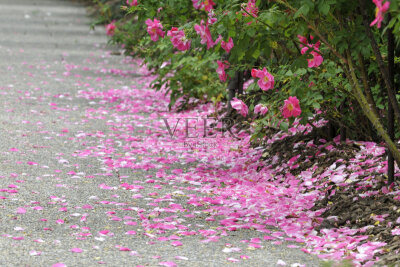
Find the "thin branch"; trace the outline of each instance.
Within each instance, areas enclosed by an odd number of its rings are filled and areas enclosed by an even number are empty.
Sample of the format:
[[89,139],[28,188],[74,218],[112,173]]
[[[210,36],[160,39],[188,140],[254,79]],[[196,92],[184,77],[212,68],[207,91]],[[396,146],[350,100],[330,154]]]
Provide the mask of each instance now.
[[365,67],[365,63],[361,54],[360,52],[358,55],[358,61],[360,66],[360,70],[363,84],[365,93],[366,93],[366,97],[368,102],[376,116],[379,117],[379,115],[376,108],[376,104],[374,99],[373,96],[371,89],[369,85],[367,71],[366,73]]
[[400,165],[400,152],[384,128],[378,117],[376,117],[374,113],[370,107],[364,95],[358,82],[358,79],[355,72],[350,52],[347,49],[347,61],[348,61],[352,87],[354,91],[354,93],[358,96],[357,99],[364,113],[368,118],[371,122],[377,131],[380,136],[382,137],[393,156],[399,167]]
[[387,90],[388,97],[393,108],[397,122],[400,124],[400,108],[396,98],[395,92],[393,84],[390,79],[387,66],[385,66],[384,62],[377,43],[373,35],[369,25],[364,3],[364,0],[359,0],[359,3],[363,20],[364,27],[367,35],[370,40],[372,48],[376,58],[380,71],[386,86]]
[[[388,51],[388,72],[390,81],[393,86],[394,84],[394,62],[395,52],[394,37],[393,30],[390,28],[387,33],[387,37],[388,43],[387,47]],[[394,116],[393,106],[389,102],[387,114],[388,120],[388,131],[389,137],[393,140],[395,139]],[[388,150],[388,168],[387,172],[389,185],[393,183],[395,179],[394,175],[395,171],[394,160],[392,153]],[[391,20],[391,16],[389,13],[388,19]]]
[[[309,28],[314,31],[314,32],[325,45],[344,63],[347,64],[347,59],[343,56],[328,42],[324,36],[320,33],[315,24],[310,21],[302,14],[300,14],[300,17],[307,23],[308,23]],[[290,9],[294,12],[295,12],[299,11],[284,0],[275,0],[275,1],[284,5]]]

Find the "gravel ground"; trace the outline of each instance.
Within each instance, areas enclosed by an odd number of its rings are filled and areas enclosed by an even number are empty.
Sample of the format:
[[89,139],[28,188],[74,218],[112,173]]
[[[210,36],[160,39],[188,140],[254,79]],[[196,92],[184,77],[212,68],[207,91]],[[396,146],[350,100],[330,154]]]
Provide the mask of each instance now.
[[[287,266],[298,263],[308,266],[319,266],[320,262],[316,257],[308,255],[297,249],[287,247],[290,243],[284,241],[280,246],[263,241],[262,248],[250,250],[242,240],[253,238],[263,238],[263,234],[252,230],[239,230],[222,237],[218,242],[200,243],[204,238],[198,235],[182,237],[183,246],[174,247],[167,242],[152,242],[144,233],[142,227],[111,220],[105,212],[114,211],[117,217],[132,216],[132,221],[136,221],[137,213],[124,211],[116,205],[99,205],[99,200],[130,203],[138,209],[148,209],[151,198],[132,199],[132,192],[119,188],[120,180],[116,174],[100,175],[107,172],[101,160],[95,157],[81,158],[74,156],[76,151],[84,149],[82,142],[75,142],[80,133],[108,133],[110,129],[106,122],[107,118],[100,120],[87,120],[85,111],[95,105],[89,100],[77,97],[77,91],[88,88],[94,79],[102,79],[103,87],[96,90],[139,84],[142,77],[133,73],[125,77],[101,72],[103,68],[129,71],[128,65],[122,63],[122,56],[112,56],[108,53],[107,40],[103,29],[99,27],[94,31],[89,29],[90,20],[86,15],[85,7],[65,0],[0,0],[0,120],[0,266],[51,266],[57,263],[63,263],[68,266],[95,266],[102,264],[109,266],[159,266],[160,262],[173,261],[179,266],[278,266],[278,260],[286,261]],[[202,229],[214,229],[218,226],[217,222],[205,221],[202,217],[186,218],[183,212],[175,215],[185,220],[185,224]],[[172,194],[175,202],[185,207],[185,197],[173,194],[176,190],[176,186],[167,183],[157,191],[159,195]],[[131,172],[125,169],[124,174],[132,180],[145,181],[151,172]],[[241,248],[241,252],[225,253],[226,243]],[[153,184],[144,183],[143,195],[153,191]],[[85,141],[87,145],[97,145],[98,139],[88,136]],[[231,257],[239,259],[244,254],[250,258],[234,263],[226,260]],[[98,236],[98,231],[108,230],[114,235]],[[104,183],[116,190],[103,190],[98,187]],[[120,251],[119,246],[129,247],[131,251]],[[72,253],[71,248],[81,248],[82,252]],[[129,230],[135,230],[137,235],[125,235]],[[183,256],[189,260],[177,260],[175,256]],[[197,208],[200,215],[202,208]]]

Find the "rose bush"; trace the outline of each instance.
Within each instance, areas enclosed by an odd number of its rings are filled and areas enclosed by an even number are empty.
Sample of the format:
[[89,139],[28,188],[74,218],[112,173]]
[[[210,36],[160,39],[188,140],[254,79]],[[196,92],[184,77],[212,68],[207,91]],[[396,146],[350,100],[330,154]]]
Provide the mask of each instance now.
[[[180,99],[186,104],[191,100],[221,102],[247,116],[247,120],[254,121],[255,128],[253,140],[262,139],[265,134],[264,127],[279,127],[286,131],[296,119],[302,124],[311,124],[322,119],[328,121],[331,137],[341,133],[343,139],[345,131],[349,137],[384,141],[399,164],[400,155],[385,127],[389,121],[386,108],[393,107],[396,120],[395,131],[399,138],[400,109],[397,103],[399,78],[390,66],[390,62],[399,59],[389,55],[395,51],[386,35],[393,35],[395,44],[399,42],[400,24],[399,4],[395,1],[375,0],[368,1],[324,0],[273,0],[269,1],[251,0],[246,1],[200,0],[137,0],[117,3],[124,16],[118,20],[112,39],[116,43],[124,44],[127,54],[146,59],[145,63],[158,77],[153,84],[156,89],[166,87],[171,97],[171,107]],[[107,22],[122,16],[111,12]],[[104,9],[108,1],[97,1]],[[244,92],[244,83],[250,84]],[[110,6],[108,10],[116,10]]]

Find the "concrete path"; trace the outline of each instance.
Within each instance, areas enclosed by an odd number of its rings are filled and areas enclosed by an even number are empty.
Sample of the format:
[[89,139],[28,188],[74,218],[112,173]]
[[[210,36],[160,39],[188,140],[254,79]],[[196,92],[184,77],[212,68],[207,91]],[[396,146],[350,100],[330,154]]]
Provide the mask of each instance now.
[[[167,230],[165,235],[171,237],[165,242],[151,239],[151,232],[146,235],[137,217],[151,210],[149,199],[132,199],[132,192],[119,187],[121,174],[109,173],[101,158],[76,156],[88,147],[96,147],[100,150],[103,144],[115,141],[108,121],[112,118],[104,112],[102,119],[88,119],[88,113],[93,107],[106,110],[109,104],[76,96],[80,90],[88,90],[94,86],[97,91],[140,85],[142,78],[132,72],[132,64],[125,64],[122,56],[111,56],[106,47],[107,39],[102,28],[91,31],[89,27],[90,20],[86,15],[85,8],[66,0],[0,0],[0,9],[0,266],[64,266],[95,266],[102,264],[109,266],[175,266],[224,266],[228,265],[245,266],[276,266],[283,261],[289,266],[301,266],[319,266],[319,261],[297,249],[289,248],[287,242],[277,245],[264,241],[262,233],[250,230],[240,230],[221,237],[218,242],[199,242],[205,239],[203,235],[183,236],[176,230]],[[177,186],[166,183],[157,191],[152,183],[145,183],[150,174],[126,170],[124,179],[143,185],[142,195],[156,191],[161,196],[171,195],[173,203],[186,205],[177,192]],[[184,211],[172,214],[185,225],[195,225],[200,229],[217,229],[218,223],[188,216]],[[252,249],[243,241],[258,237],[262,240],[260,248]],[[172,235],[179,236],[182,246],[174,242]],[[119,75],[111,70],[125,71],[130,75]],[[125,209],[127,202],[134,210]]]

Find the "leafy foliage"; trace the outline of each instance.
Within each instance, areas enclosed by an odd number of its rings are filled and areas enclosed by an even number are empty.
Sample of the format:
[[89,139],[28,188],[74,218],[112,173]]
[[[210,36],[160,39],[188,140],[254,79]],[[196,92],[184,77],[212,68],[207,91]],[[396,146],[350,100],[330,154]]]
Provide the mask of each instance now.
[[[264,116],[253,116],[256,131],[253,137],[262,137],[264,127],[271,126],[287,130],[296,118],[282,119],[283,101],[292,96],[300,100],[301,113],[299,117],[300,123],[305,124],[324,119],[333,122],[346,129],[355,137],[371,139],[376,137],[376,131],[369,122],[364,123],[366,114],[359,101],[351,74],[354,73],[359,81],[364,81],[362,91],[367,94],[369,89],[372,98],[368,98],[377,114],[378,118],[385,120],[385,111],[387,107],[387,95],[381,72],[364,25],[361,9],[367,13],[369,22],[373,21],[375,5],[368,1],[362,8],[358,1],[336,0],[298,0],[250,1],[236,0],[230,1],[216,0],[214,9],[207,13],[204,8],[196,9],[196,3],[207,3],[202,1],[176,0],[153,0],[139,1],[138,6],[128,6],[123,2],[112,2],[121,7],[117,13],[107,11],[116,10],[105,1],[96,0],[103,14],[111,14],[109,21],[119,17],[118,28],[111,40],[116,43],[124,44],[128,54],[143,58],[148,66],[159,75],[154,84],[155,89],[166,87],[171,95],[171,107],[179,99],[187,100],[194,98],[204,101],[229,101],[226,89],[230,79],[225,82],[220,81],[216,72],[218,60],[226,60],[230,63],[225,73],[232,79],[236,73],[249,73],[253,69],[261,69],[265,67],[275,78],[274,90],[262,91],[256,82],[250,85],[241,97],[249,106],[252,111],[257,104],[262,104],[269,108]],[[179,28],[191,42],[191,49],[184,51],[177,51],[167,37],[156,42],[152,42],[146,30],[145,20],[155,18],[160,20],[166,32],[173,27]],[[386,40],[383,35],[388,29],[392,30],[399,42],[400,20],[399,3],[391,0],[389,12],[392,16],[383,30],[376,27],[370,27],[384,59],[386,54]],[[213,44],[207,43],[194,30],[195,25],[205,25],[209,29]],[[228,54],[222,45],[222,41],[227,42],[231,37],[234,45]],[[321,57],[319,64],[311,64],[317,56]],[[400,77],[396,76],[395,84],[398,85]],[[349,67],[349,60],[353,62],[354,68]]]

